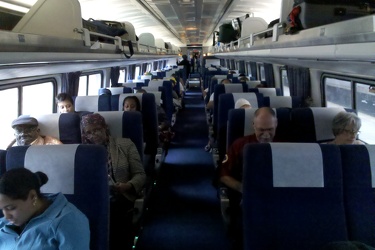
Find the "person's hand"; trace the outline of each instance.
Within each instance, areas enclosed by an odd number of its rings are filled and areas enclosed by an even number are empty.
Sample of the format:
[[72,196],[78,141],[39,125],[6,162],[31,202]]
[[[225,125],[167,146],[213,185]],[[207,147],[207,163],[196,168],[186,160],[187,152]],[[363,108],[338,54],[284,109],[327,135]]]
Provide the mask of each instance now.
[[130,183],[116,183],[113,187],[116,192],[123,193],[127,192],[127,191],[131,190],[132,186]]

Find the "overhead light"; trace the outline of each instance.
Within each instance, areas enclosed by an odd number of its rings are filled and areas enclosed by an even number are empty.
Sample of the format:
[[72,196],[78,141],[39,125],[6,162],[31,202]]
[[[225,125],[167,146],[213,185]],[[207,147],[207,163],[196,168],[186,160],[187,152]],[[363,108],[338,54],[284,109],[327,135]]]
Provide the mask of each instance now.
[[12,10],[19,12],[26,13],[29,11],[29,8],[24,7],[8,3],[0,1],[0,7],[7,9]]

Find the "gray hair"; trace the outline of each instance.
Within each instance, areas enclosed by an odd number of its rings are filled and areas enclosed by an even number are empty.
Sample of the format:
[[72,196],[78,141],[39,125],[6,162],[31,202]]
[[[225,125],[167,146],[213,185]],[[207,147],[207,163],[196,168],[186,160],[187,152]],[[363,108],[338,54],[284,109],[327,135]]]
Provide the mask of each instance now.
[[344,131],[344,130],[348,125],[353,124],[353,129],[358,132],[361,126],[361,120],[355,113],[349,112],[339,112],[334,118],[332,122],[332,129],[334,136],[336,136]]

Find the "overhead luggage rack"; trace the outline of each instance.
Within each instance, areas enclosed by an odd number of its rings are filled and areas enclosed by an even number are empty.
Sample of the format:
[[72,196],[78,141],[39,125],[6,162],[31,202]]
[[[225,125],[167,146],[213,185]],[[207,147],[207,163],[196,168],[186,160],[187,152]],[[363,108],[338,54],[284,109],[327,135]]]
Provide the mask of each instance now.
[[[222,44],[211,47],[210,54],[220,58],[237,56],[235,57],[262,56],[276,58],[290,58],[307,59],[324,60],[328,58],[331,60],[335,58],[339,60],[355,60],[374,61],[372,54],[368,52],[373,50],[373,44],[375,40],[375,14],[344,21],[333,23],[299,31],[299,32],[292,35],[288,35],[284,34],[282,23],[275,24],[273,28],[269,28],[263,31],[253,33],[246,37],[242,37],[238,40],[227,44]],[[271,30],[273,36],[266,38],[259,38]],[[301,50],[308,47],[310,50]]]
[[[81,9],[78,0],[38,0],[14,27],[12,31],[0,31],[0,64],[4,65],[15,64],[25,64],[39,62],[57,62],[94,60],[107,61],[137,59],[150,59],[163,57],[167,54],[173,54],[171,50],[167,52],[164,48],[152,50],[151,49],[139,51],[138,48],[143,46],[136,41],[126,40],[118,36],[110,36],[100,33],[92,31],[84,27],[81,15]],[[108,43],[90,39],[90,36],[104,38]]]

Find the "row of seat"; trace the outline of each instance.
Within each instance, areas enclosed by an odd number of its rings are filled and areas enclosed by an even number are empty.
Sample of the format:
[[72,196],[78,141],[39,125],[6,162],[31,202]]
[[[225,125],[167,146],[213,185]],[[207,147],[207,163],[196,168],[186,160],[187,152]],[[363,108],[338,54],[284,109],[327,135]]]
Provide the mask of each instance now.
[[[111,95],[80,96],[73,97],[75,102],[75,107],[76,111],[89,111],[93,112],[102,111],[117,111],[122,110],[122,105],[124,98],[133,92],[133,90],[123,87],[121,87],[118,89],[111,88]],[[154,104],[158,100],[162,99],[158,104],[158,106],[161,102],[161,105],[165,111],[168,118],[170,122],[175,111],[173,102],[172,87],[172,83],[169,81],[150,81],[149,86],[140,86],[148,92],[153,92],[144,94],[154,94],[156,91],[161,93],[155,95],[159,98],[159,94],[161,99],[157,99],[154,96]],[[139,97],[137,96],[140,100],[142,111],[145,103],[140,99],[147,98],[148,97]],[[116,92],[117,94],[112,93],[112,90]],[[102,91],[102,89],[98,91]],[[126,93],[122,93],[125,91]]]
[[243,206],[244,250],[266,250],[270,249],[289,250],[312,250],[321,249],[330,242],[343,241],[358,241],[375,247],[375,208],[374,204],[375,172],[375,145],[335,145],[311,143],[269,143],[265,144],[247,144],[244,149]]

